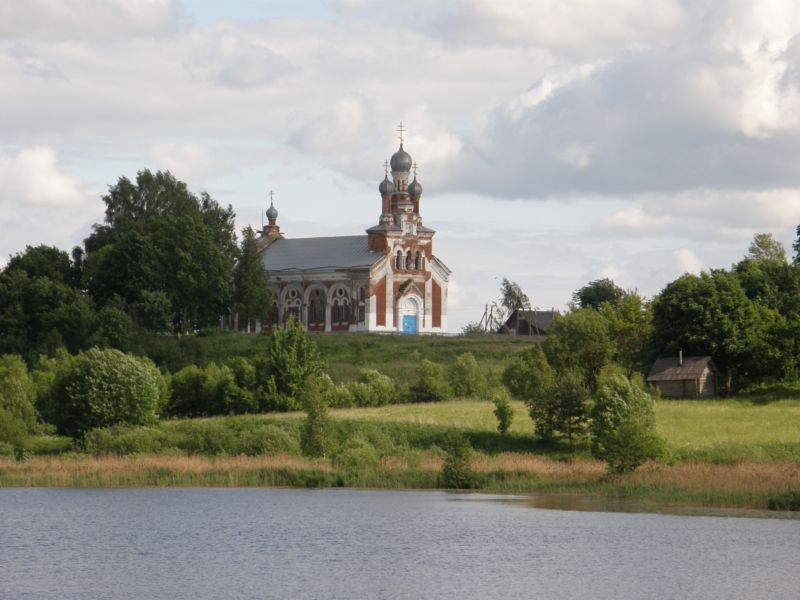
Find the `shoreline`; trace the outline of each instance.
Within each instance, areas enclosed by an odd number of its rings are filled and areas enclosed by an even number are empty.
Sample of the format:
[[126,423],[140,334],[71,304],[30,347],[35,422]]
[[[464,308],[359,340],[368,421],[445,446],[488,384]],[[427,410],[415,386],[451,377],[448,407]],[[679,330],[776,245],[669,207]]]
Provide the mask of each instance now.
[[[566,462],[535,455],[505,453],[500,455],[476,457],[471,466],[480,478],[481,486],[469,492],[536,495],[540,504],[553,497],[559,506],[539,506],[577,510],[624,510],[637,506],[636,512],[664,512],[723,509],[766,511],[770,498],[800,490],[800,465],[786,462],[749,462],[723,465],[700,462],[683,462],[672,465],[648,463],[632,474],[609,477],[600,461],[578,459]],[[377,467],[346,469],[327,459],[310,459],[288,454],[256,456],[209,456],[193,454],[175,454],[34,456],[22,462],[0,457],[0,488],[62,488],[205,487],[340,488],[386,490],[445,490],[440,484],[441,458],[431,453],[412,463],[400,456],[386,456]],[[787,515],[800,517],[800,512],[769,511],[776,516]]]

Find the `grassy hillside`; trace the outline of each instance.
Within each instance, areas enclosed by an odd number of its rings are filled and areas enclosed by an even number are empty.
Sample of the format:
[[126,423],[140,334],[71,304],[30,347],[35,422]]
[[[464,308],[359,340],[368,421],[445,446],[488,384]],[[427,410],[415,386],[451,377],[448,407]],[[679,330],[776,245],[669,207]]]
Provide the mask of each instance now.
[[[484,371],[497,373],[501,372],[509,356],[524,349],[535,342],[529,338],[516,338],[505,336],[475,337],[444,337],[356,334],[313,334],[309,336],[314,340],[328,365],[328,372],[335,382],[354,379],[361,368],[372,368],[397,379],[402,379],[423,357],[446,365],[452,363],[459,354],[471,351]],[[189,364],[203,365],[209,362],[221,362],[233,356],[253,357],[268,350],[268,336],[236,333],[215,330],[201,335],[180,337],[144,334],[137,340],[137,352],[150,356],[161,368],[174,372]]]

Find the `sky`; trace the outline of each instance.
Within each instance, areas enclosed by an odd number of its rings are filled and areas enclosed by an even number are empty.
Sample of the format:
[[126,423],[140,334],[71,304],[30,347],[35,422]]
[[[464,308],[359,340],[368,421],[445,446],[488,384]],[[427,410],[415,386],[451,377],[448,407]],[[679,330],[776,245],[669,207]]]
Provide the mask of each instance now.
[[502,278],[517,282],[538,309],[564,309],[577,288],[605,276],[650,298],[683,273],[729,267],[744,256],[755,232],[770,232],[790,250],[800,218],[800,4],[793,0],[536,0],[323,0],[306,2],[286,0],[2,0],[0,14],[0,264],[29,245],[46,244],[70,250],[103,218],[102,194],[122,176],[133,178],[140,169],[169,170],[195,192],[205,191],[237,212],[237,227],[260,227],[272,189],[285,236],[355,235],[378,222],[383,163],[398,149],[398,122],[406,129],[404,146],[418,164],[423,223],[436,230],[433,252],[451,268],[448,328],[454,332],[482,316],[485,305],[498,297]]

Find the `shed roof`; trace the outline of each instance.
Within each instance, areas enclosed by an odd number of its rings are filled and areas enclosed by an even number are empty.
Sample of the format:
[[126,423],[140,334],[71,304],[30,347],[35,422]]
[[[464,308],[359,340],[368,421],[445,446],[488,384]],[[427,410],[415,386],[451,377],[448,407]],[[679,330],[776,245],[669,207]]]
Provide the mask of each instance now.
[[702,375],[707,366],[714,370],[714,365],[711,356],[699,356],[697,357],[683,357],[683,365],[678,365],[679,361],[678,357],[668,357],[658,358],[655,362],[647,379],[648,382],[661,381],[669,381],[698,380]]
[[277,239],[267,246],[262,253],[262,261],[266,269],[270,272],[308,271],[353,268],[368,268],[384,256],[383,252],[370,251],[368,247],[368,239],[366,235],[352,236],[322,237],[307,238]]
[[560,315],[559,311],[551,310],[547,311],[537,310],[518,310],[513,311],[504,325],[509,328],[513,327],[512,323],[517,319],[521,321],[525,321],[534,328],[544,332],[548,329],[555,317]]

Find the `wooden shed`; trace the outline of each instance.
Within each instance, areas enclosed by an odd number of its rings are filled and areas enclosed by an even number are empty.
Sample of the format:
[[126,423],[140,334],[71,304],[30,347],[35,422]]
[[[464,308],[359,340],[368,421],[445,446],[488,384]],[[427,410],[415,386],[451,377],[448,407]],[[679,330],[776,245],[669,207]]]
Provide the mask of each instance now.
[[504,324],[500,329],[500,332],[506,331],[511,334],[515,335],[536,336],[546,336],[547,330],[553,321],[560,313],[554,309],[549,311],[535,310],[527,310],[517,309],[512,312]]
[[688,357],[674,357],[660,358],[656,360],[646,381],[659,389],[663,398],[688,398],[697,399],[711,397],[717,395],[717,370],[710,356]]

